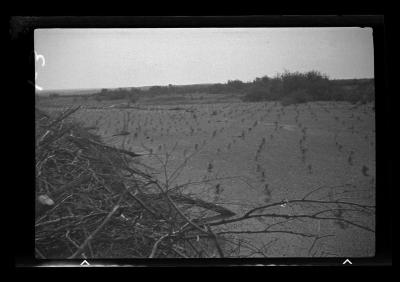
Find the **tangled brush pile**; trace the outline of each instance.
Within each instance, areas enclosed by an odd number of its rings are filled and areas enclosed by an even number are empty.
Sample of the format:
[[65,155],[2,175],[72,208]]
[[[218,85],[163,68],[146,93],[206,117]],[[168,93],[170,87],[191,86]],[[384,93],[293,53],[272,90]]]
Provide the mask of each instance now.
[[148,173],[140,170],[139,154],[105,145],[99,136],[92,134],[89,130],[71,119],[72,114],[77,111],[78,107],[69,109],[54,117],[36,109],[36,201],[35,246],[37,258],[136,258],[171,257],[199,257],[224,256],[224,249],[218,236],[205,224],[204,211],[216,213],[219,218],[231,217],[235,214],[219,206],[180,194],[177,190],[164,187]]

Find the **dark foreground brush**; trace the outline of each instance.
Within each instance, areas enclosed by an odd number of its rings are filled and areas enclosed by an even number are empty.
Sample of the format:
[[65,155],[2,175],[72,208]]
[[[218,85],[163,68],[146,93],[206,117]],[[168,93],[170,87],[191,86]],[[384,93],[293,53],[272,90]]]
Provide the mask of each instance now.
[[[46,259],[87,258],[132,258],[165,257],[208,257],[215,250],[222,256],[222,244],[215,245],[215,235],[203,225],[212,221],[227,219],[236,214],[221,206],[185,195],[178,191],[169,191],[148,172],[137,168],[141,161],[136,158],[141,154],[106,145],[100,137],[74,121],[71,116],[79,108],[66,110],[55,117],[50,114],[48,119],[36,119],[36,192],[35,249],[37,258]],[[188,241],[192,235],[199,238]]]

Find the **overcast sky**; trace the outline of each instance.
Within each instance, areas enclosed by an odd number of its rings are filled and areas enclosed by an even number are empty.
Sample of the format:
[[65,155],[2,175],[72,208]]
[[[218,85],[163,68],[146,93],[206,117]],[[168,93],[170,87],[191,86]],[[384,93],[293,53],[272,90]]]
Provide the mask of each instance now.
[[374,78],[372,29],[368,28],[214,28],[191,29],[35,29],[35,51],[45,57],[45,66],[41,66],[41,61],[36,61],[37,84],[45,90],[56,89],[105,88],[177,84],[215,83],[236,79],[247,81],[266,75],[272,76],[285,70],[294,71],[318,70],[333,78]]

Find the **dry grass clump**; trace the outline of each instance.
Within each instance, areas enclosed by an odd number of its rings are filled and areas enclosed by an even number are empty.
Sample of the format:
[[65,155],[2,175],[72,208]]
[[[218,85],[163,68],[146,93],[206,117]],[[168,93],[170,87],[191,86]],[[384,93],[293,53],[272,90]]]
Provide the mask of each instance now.
[[36,201],[35,244],[37,258],[98,258],[195,257],[224,256],[220,241],[210,228],[201,223],[207,220],[201,217],[210,215],[210,211],[219,214],[219,219],[233,216],[233,213],[219,206],[186,196],[161,184],[147,172],[140,169],[139,154],[105,145],[99,137],[71,119],[71,115],[80,108],[68,109],[55,117],[36,110]]

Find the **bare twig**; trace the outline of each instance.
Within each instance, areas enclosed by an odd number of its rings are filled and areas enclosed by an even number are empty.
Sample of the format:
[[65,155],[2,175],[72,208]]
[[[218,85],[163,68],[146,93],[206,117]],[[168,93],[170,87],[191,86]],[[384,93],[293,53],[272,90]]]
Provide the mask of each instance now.
[[165,234],[156,241],[149,256],[149,258],[154,258],[155,255],[159,245],[161,242],[163,240],[169,236],[169,234]]
[[207,228],[208,232],[213,236],[211,236],[213,239],[216,246],[218,252],[221,258],[224,258],[224,254],[222,249],[218,241],[217,235],[212,231],[211,227],[207,225]]
[[274,233],[288,234],[305,237],[308,237],[313,238],[317,235],[304,233],[291,231],[286,230],[282,230],[270,231],[263,229],[265,230],[253,230],[233,231],[224,231],[216,233],[219,235],[228,234],[276,234]]
[[37,255],[38,253],[38,256],[42,259],[46,259],[46,257],[39,251],[37,247],[35,247],[35,251]]
[[311,252],[318,240],[328,237],[332,237],[335,235],[325,235],[323,236],[319,236],[315,237],[312,244],[309,249],[308,254],[309,256],[311,253]]

